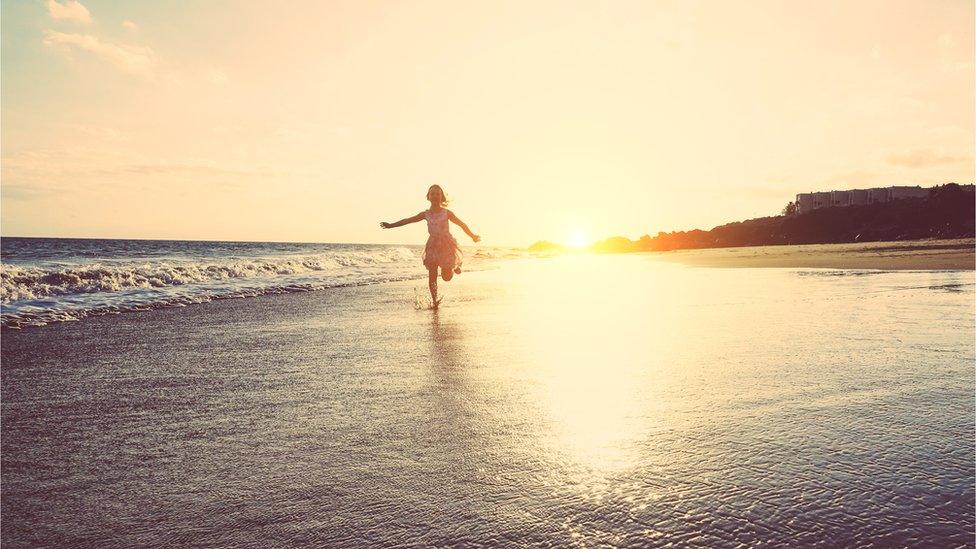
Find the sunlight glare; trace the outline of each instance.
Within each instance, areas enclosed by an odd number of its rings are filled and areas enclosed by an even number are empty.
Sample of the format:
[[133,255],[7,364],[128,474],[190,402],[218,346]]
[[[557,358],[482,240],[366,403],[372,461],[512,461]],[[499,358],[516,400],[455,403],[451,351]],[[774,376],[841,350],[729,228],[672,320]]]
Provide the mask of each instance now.
[[567,245],[574,248],[582,248],[590,244],[590,239],[588,234],[581,229],[577,228],[575,229],[571,230],[566,240]]

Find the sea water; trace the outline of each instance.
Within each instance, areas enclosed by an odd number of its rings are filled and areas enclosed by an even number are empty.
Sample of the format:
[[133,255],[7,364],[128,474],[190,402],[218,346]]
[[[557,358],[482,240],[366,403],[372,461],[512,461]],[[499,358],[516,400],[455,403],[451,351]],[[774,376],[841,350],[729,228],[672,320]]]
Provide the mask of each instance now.
[[[3,238],[0,242],[0,325],[7,327],[42,325],[56,321],[77,320],[91,316],[189,305],[225,298],[235,298],[402,280],[426,275],[420,260],[421,246],[295,243],[176,241],[41,238]],[[494,259],[521,255],[517,250],[481,247],[468,249],[467,268],[484,268]]]
[[4,332],[2,348],[2,541],[5,546],[390,547],[394,546],[689,547],[965,547],[974,545],[974,273],[970,271],[906,271],[696,268],[656,260],[656,255],[583,255],[501,262],[500,268],[464,274],[449,284],[451,294],[438,311],[414,309],[417,280],[260,296]]

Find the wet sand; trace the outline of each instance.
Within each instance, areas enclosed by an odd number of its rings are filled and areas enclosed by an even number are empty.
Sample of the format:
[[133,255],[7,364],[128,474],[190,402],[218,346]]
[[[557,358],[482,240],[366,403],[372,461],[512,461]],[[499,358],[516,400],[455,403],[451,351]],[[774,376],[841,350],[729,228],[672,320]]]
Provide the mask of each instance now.
[[747,247],[694,250],[680,250],[669,252],[656,253],[660,258],[689,265],[712,267],[814,268],[845,269],[920,270],[973,270],[976,266],[976,254],[973,239],[943,240],[807,245]]
[[465,273],[447,286],[445,304],[439,312],[414,309],[415,292],[424,293],[425,280],[233,300],[2,333],[2,543],[9,548],[42,545],[350,546],[413,545],[666,546],[969,545],[974,539],[973,272],[882,273],[694,268],[660,261],[650,254],[515,261],[496,271]]

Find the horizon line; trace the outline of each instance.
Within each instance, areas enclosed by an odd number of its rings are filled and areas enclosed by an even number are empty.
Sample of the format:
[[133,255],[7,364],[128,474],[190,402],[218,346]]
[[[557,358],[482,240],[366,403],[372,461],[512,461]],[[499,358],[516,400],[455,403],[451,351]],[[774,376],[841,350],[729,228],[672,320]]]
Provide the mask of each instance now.
[[[199,238],[167,238],[145,237],[108,237],[86,236],[45,236],[23,235],[6,235],[0,234],[0,239],[14,238],[31,239],[60,239],[83,240],[127,240],[157,242],[186,242],[239,243],[284,244],[337,244],[383,246],[424,246],[424,243],[387,243],[365,242],[339,241],[287,240],[246,240]],[[483,245],[487,247],[521,248],[517,246],[498,244],[500,245]]]

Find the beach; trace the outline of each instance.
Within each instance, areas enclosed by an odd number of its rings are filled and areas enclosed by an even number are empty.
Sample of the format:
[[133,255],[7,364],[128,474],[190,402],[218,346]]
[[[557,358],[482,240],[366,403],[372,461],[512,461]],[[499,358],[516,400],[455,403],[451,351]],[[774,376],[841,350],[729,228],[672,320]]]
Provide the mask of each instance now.
[[691,265],[715,267],[757,267],[790,268],[912,270],[973,270],[976,265],[976,239],[953,239],[949,240],[927,240],[841,244],[821,244],[749,247],[691,250],[681,250],[659,253],[662,258]]
[[1,0],[0,141],[0,548],[264,548],[976,548],[976,0],[824,1],[465,2],[119,2],[80,0]]
[[348,546],[576,546],[734,546],[973,545],[974,509],[973,301],[976,278],[972,270],[713,269],[668,260],[681,254],[582,255],[513,260],[442,283],[445,300],[439,311],[416,307],[427,281],[407,280],[215,301],[198,305],[106,316],[2,332],[3,544],[14,548],[39,545]]

